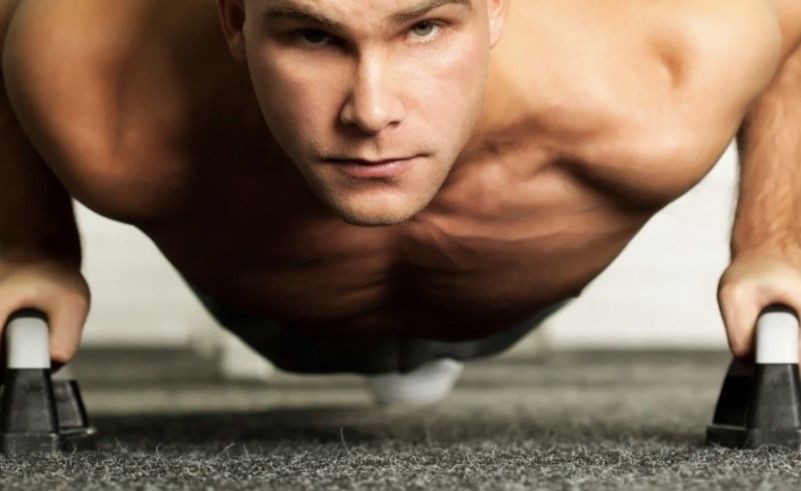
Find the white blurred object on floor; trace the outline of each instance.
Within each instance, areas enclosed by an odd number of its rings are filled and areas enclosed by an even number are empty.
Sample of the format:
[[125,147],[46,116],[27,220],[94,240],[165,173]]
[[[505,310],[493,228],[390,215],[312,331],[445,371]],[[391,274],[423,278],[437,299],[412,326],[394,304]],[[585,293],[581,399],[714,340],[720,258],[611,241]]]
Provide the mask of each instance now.
[[365,376],[365,381],[373,396],[376,403],[381,406],[407,405],[412,406],[422,406],[435,403],[446,397],[452,390],[463,369],[463,363],[450,359],[443,359],[425,363],[412,371],[404,374],[398,373],[389,373],[369,376]]

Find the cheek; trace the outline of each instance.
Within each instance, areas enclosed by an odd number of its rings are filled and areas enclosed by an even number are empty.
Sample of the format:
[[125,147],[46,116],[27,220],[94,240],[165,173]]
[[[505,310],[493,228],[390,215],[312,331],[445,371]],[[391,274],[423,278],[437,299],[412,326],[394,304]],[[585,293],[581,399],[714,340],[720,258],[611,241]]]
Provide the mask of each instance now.
[[409,87],[419,96],[416,110],[418,114],[426,115],[430,128],[436,128],[438,133],[451,134],[455,138],[461,138],[471,128],[481,109],[486,86],[488,57],[488,48],[480,41],[480,37],[470,33],[449,44],[448,48],[428,55],[425,61],[418,59],[416,73]]
[[267,124],[280,140],[292,140],[294,146],[301,145],[314,139],[311,135],[316,134],[315,128],[321,126],[323,112],[326,102],[322,97],[325,91],[319,91],[320,77],[303,69],[297,64],[293,64],[286,58],[272,57],[272,53],[265,51],[249,65],[251,74],[259,102]]

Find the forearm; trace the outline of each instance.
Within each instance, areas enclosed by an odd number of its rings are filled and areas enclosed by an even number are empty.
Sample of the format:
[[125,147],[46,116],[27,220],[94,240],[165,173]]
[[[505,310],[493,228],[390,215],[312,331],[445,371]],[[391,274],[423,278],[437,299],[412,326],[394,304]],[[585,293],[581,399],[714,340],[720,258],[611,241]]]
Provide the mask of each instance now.
[[81,259],[80,241],[75,221],[70,197],[32,146],[6,107],[0,114],[0,258],[17,258],[40,256],[56,258],[80,267]]
[[801,263],[801,49],[797,49],[786,61],[771,85],[752,106],[738,134],[738,143],[741,170],[740,193],[731,241],[732,258],[755,251],[781,254],[796,259]]

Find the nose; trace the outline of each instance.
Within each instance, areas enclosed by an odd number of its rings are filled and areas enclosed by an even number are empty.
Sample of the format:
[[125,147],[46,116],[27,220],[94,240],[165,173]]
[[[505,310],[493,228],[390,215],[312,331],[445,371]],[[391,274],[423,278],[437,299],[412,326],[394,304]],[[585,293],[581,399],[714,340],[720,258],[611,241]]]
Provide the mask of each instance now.
[[364,60],[358,67],[356,71],[355,80],[345,105],[342,109],[340,117],[343,124],[356,126],[366,133],[372,134],[377,133],[388,126],[400,122],[406,113],[403,103],[393,91],[394,84],[389,84],[391,77],[383,66],[381,60],[374,58]]

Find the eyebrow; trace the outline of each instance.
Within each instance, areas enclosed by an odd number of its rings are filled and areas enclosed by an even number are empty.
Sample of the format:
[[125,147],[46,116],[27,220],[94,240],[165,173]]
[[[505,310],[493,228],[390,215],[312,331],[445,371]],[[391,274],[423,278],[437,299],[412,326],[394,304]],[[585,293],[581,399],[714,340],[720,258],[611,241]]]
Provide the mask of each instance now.
[[[344,30],[344,26],[338,21],[304,6],[300,6],[286,0],[268,0],[271,5],[264,14],[264,18],[269,20],[282,19],[288,19],[308,21],[333,29]],[[458,5],[469,10],[473,8],[472,0],[425,0],[405,10],[395,12],[388,17],[389,25],[398,26],[423,15],[434,9],[447,5]]]

